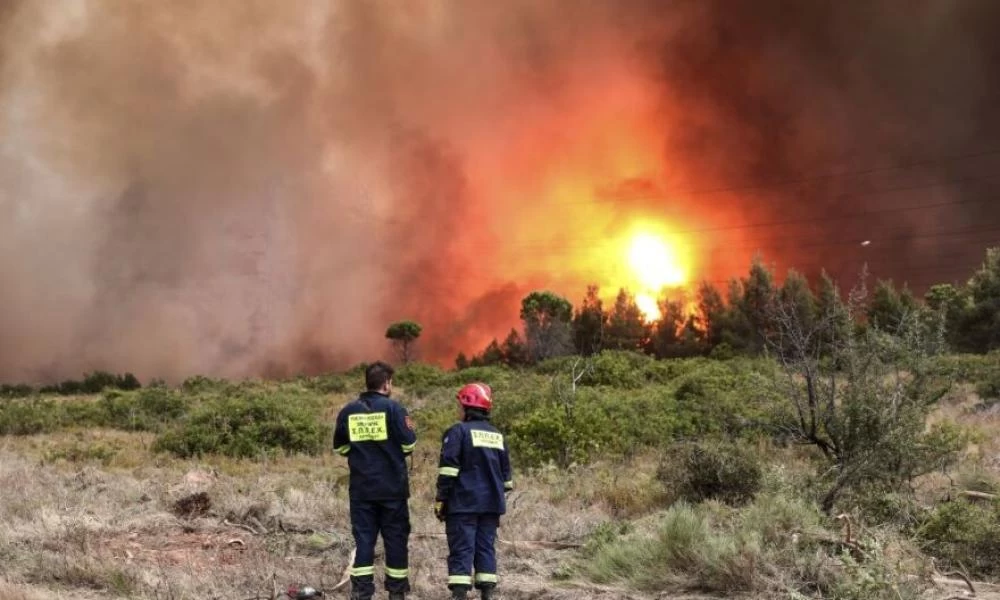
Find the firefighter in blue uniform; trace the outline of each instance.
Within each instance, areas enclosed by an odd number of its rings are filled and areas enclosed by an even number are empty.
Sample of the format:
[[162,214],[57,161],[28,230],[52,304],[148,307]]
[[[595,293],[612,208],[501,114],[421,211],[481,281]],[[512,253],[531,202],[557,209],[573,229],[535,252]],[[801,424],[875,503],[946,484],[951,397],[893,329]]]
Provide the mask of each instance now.
[[506,510],[506,493],[514,489],[508,451],[504,437],[489,421],[492,404],[492,391],[485,383],[471,383],[461,388],[457,395],[460,422],[449,428],[443,435],[434,515],[445,523],[449,552],[448,560],[448,586],[454,599],[465,599],[471,587],[475,586],[484,600],[490,599],[498,581],[495,548],[496,535],[500,517]]
[[393,369],[387,363],[377,362],[367,367],[365,375],[367,391],[343,408],[338,415],[334,432],[333,446],[335,451],[347,457],[350,473],[349,497],[351,522],[356,552],[351,574],[351,600],[370,600],[374,594],[374,555],[377,538],[381,533],[385,554],[385,587],[391,600],[403,600],[410,588],[408,574],[408,544],[410,525],[408,501],[410,493],[406,458],[414,449],[416,437],[412,421],[404,407],[391,398]]

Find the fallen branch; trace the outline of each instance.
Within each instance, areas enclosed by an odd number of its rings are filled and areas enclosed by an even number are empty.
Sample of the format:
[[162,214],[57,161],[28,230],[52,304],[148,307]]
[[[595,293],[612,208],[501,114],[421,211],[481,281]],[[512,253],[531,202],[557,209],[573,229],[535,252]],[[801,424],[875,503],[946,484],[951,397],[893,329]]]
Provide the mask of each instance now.
[[983,492],[976,491],[972,490],[962,490],[957,493],[962,496],[974,499],[991,500],[993,501],[1000,500],[1000,496],[994,494]]
[[232,522],[225,518],[221,521],[226,525],[231,527],[235,527],[243,529],[249,532],[254,535],[259,535],[259,532],[253,528],[245,524]]
[[280,519],[278,519],[277,524],[278,524],[278,528],[281,532],[286,533],[305,534],[310,535],[316,533],[316,530],[309,528],[300,528],[293,525],[286,524]]
[[342,574],[340,581],[328,591],[332,592],[340,589],[346,585],[350,581],[351,571],[355,557],[355,549],[352,549],[345,568]]
[[964,598],[973,597],[977,597],[977,591],[972,582],[964,573],[957,571],[950,571],[946,573],[942,573],[940,577],[934,578],[935,583],[946,583],[954,586],[960,582],[954,579],[950,579],[951,576],[956,576],[969,588],[971,596],[960,596]]
[[247,520],[251,522],[255,526],[259,529],[259,533],[263,535],[270,533],[269,529],[262,524],[257,518],[251,515],[247,515]]

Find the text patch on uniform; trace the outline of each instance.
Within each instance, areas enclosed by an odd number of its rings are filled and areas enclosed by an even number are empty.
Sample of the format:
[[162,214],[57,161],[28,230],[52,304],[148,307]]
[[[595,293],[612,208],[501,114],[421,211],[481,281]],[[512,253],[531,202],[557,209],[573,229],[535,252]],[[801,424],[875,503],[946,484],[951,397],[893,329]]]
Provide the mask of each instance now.
[[473,447],[482,447],[503,450],[503,435],[499,433],[480,430],[470,430]]
[[371,413],[353,414],[348,416],[348,422],[349,438],[351,442],[378,441],[384,441],[388,439],[388,435],[386,415],[383,411],[378,413]]

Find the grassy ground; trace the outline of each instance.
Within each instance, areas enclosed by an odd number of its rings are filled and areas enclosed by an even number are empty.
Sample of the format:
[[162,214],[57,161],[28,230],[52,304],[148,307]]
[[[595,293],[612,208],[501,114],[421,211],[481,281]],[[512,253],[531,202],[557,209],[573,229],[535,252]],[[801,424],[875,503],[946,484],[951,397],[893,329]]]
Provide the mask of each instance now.
[[[262,460],[209,459],[183,460],[150,451],[154,434],[92,429],[0,438],[0,590],[0,599],[125,598],[151,599],[274,598],[292,583],[331,589],[342,579],[352,551],[346,496],[347,462],[331,454]],[[962,591],[954,576],[947,582],[911,539],[895,530],[854,528],[866,554],[855,562],[842,544],[844,522],[821,514],[802,494],[812,470],[805,449],[761,447],[770,460],[761,495],[749,505],[735,509],[712,501],[692,506],[675,502],[676,492],[660,472],[660,456],[642,452],[627,460],[516,473],[517,488],[500,531],[501,599],[568,598],[640,599],[718,596],[880,598],[941,597]],[[959,389],[944,402],[934,418],[959,422],[973,431],[973,442],[958,469],[924,478],[918,485],[918,501],[927,506],[942,502],[957,488],[992,490],[1000,478],[1000,443],[995,436],[1000,412],[982,409],[971,389]],[[413,458],[411,568],[415,600],[444,597],[446,543],[431,510],[438,440],[423,437]],[[978,598],[1000,598],[989,585],[979,585]],[[329,419],[348,395],[331,395]]]

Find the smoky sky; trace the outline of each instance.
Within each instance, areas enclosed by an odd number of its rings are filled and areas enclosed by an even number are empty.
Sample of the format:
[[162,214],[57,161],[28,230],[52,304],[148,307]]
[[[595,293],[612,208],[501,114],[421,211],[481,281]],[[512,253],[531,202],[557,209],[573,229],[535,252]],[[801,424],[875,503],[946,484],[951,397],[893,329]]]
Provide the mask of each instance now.
[[[389,355],[383,332],[392,319],[412,318],[423,324],[422,356],[446,364],[515,326],[520,298],[531,289],[551,285],[582,299],[589,280],[560,268],[568,255],[617,227],[634,212],[683,223],[698,258],[698,278],[719,282],[742,272],[756,253],[780,270],[829,271],[845,282],[867,262],[875,274],[922,289],[932,282],[962,280],[1000,236],[1000,123],[995,108],[1000,100],[1000,5],[990,0],[845,1],[719,0],[545,2],[369,1],[1,0],[0,22],[0,380],[47,381],[101,369],[175,380],[196,373],[233,377],[315,372]],[[604,173],[578,204],[520,193],[575,160],[597,171],[607,161],[601,150],[627,123],[646,141],[643,173]]]

